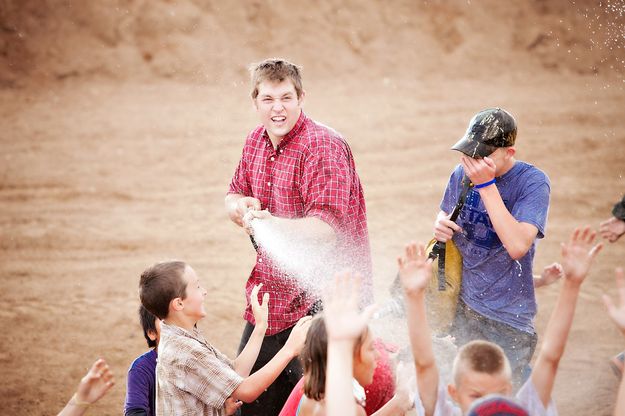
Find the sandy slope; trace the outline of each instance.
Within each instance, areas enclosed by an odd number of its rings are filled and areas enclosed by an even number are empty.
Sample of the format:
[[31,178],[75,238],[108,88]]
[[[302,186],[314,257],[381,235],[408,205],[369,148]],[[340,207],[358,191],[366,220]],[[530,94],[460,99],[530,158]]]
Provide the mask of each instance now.
[[[130,362],[146,348],[136,319],[138,274],[153,261],[176,257],[193,264],[209,290],[209,316],[200,326],[222,351],[234,354],[242,326],[243,285],[254,259],[247,237],[227,221],[221,202],[247,131],[257,123],[247,97],[246,64],[264,56],[283,55],[305,65],[306,113],[342,132],[350,141],[366,192],[378,300],[383,301],[394,272],[394,257],[408,239],[427,240],[447,176],[457,161],[457,154],[446,150],[463,131],[470,116],[483,107],[500,105],[515,113],[519,122],[519,156],[547,171],[553,186],[547,238],[539,244],[536,264],[539,268],[558,258],[559,243],[575,224],[599,224],[625,189],[625,153],[622,37],[615,36],[623,21],[595,6],[584,15],[585,3],[527,2],[513,7],[499,2],[367,2],[325,2],[288,9],[284,0],[227,8],[217,2],[117,2],[90,6],[33,0],[0,4],[0,79],[4,88],[0,90],[0,297],[3,334],[0,338],[0,394],[4,414],[54,414],[71,395],[77,381],[97,356],[107,357],[117,375],[118,386],[91,413],[119,415],[124,395],[125,372]],[[585,287],[554,393],[562,415],[610,413],[617,383],[605,361],[625,344],[602,310],[599,295],[613,286],[611,269],[624,262],[625,240],[605,248]],[[542,333],[559,288],[557,284],[539,292],[538,330]]]

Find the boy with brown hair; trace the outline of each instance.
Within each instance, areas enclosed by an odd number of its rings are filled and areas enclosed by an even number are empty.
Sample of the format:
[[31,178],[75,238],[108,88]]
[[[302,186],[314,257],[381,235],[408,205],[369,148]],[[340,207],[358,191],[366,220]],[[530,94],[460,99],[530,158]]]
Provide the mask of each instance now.
[[[472,403],[479,398],[492,393],[512,395],[512,381],[510,364],[501,348],[489,341],[473,341],[461,348],[454,363],[452,381],[446,390],[440,385],[439,374],[433,352],[430,329],[426,318],[425,291],[431,276],[431,260],[427,260],[423,246],[412,243],[405,248],[404,256],[398,258],[400,277],[406,298],[409,333],[416,367],[419,393],[426,415],[465,415]],[[559,362],[562,356],[571,325],[580,288],[596,255],[602,248],[602,244],[592,245],[597,234],[586,227],[583,231],[576,228],[568,242],[562,244],[562,263],[564,278],[561,291],[547,327],[543,344],[530,377],[515,396],[531,415],[557,415],[551,396]]]
[[263,367],[253,374],[249,374],[257,356],[267,328],[269,294],[264,293],[262,305],[258,301],[258,294],[262,284],[253,288],[250,299],[256,325],[248,343],[235,360],[230,360],[207,341],[195,326],[206,314],[203,303],[207,294],[194,270],[183,261],[170,261],[155,264],[144,271],[141,276],[139,293],[143,306],[161,320],[161,336],[158,348],[158,362],[156,370],[156,401],[157,415],[188,414],[217,415],[232,414],[240,405],[238,401],[250,402],[256,399],[275,379],[289,362],[298,355],[303,345],[311,317],[302,318],[295,326],[283,348]]

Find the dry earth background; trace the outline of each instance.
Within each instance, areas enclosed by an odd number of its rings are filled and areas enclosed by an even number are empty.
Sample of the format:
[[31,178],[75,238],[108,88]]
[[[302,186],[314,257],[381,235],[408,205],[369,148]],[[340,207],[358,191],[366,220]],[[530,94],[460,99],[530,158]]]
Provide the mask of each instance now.
[[[118,414],[122,412],[127,367],[146,347],[136,320],[138,274],[153,261],[176,257],[192,263],[209,290],[208,313],[200,327],[221,350],[234,355],[242,326],[243,286],[254,259],[247,237],[226,219],[222,200],[248,130],[257,123],[248,96],[247,64],[271,56],[284,56],[304,66],[307,114],[341,131],[350,141],[366,193],[378,301],[384,301],[394,273],[394,258],[408,239],[428,240],[446,180],[459,156],[447,148],[460,136],[473,113],[488,106],[505,106],[520,122],[518,154],[547,172],[553,184],[547,236],[538,246],[536,265],[539,269],[559,257],[559,244],[576,224],[596,225],[609,216],[611,206],[625,191],[624,1],[616,1],[422,1],[194,1],[134,0],[120,1],[0,0],[0,321],[0,405],[3,414],[57,414],[81,377],[98,355],[107,358],[116,374],[117,385],[90,414]],[[562,415],[608,415],[612,411],[618,379],[608,370],[607,358],[624,348],[625,343],[603,310],[599,294],[613,289],[613,267],[624,264],[625,240],[606,246],[583,289],[571,335],[556,383],[554,395]],[[559,283],[539,291],[538,331],[541,336],[559,288]]]

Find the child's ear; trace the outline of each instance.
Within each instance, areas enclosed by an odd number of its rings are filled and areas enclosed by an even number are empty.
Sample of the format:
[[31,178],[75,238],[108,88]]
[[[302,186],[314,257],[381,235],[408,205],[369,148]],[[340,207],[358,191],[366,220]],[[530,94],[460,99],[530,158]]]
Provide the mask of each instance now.
[[157,339],[157,332],[153,330],[149,330],[148,329],[147,334],[150,340],[155,342]]
[[184,309],[184,305],[181,298],[178,297],[171,300],[169,306],[171,311],[172,308],[175,311],[180,311]]

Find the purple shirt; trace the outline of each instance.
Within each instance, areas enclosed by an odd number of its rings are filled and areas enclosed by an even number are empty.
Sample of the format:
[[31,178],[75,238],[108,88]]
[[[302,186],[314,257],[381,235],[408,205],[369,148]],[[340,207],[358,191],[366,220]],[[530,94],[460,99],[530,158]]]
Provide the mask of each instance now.
[[153,416],[155,413],[155,374],[157,354],[155,349],[151,349],[134,360],[129,369],[127,379],[127,392],[124,407],[124,414],[128,416],[129,412],[143,410],[147,416]]
[[[533,319],[536,313],[536,305],[533,282],[532,266],[535,249],[535,240],[526,255],[517,261],[511,258],[496,233],[478,191],[472,189],[468,192],[465,204],[456,222],[463,229],[464,233],[455,233],[453,239],[463,257],[463,276],[460,296],[463,302],[480,314],[494,320],[505,323],[525,332],[534,333]],[[513,167],[503,175],[497,178],[496,186],[507,209],[517,221],[532,224],[538,229],[537,238],[543,238],[549,205],[550,185],[548,177],[536,167],[517,160]],[[452,212],[462,188],[463,168],[459,165],[452,174],[440,206],[441,210],[448,214]]]

